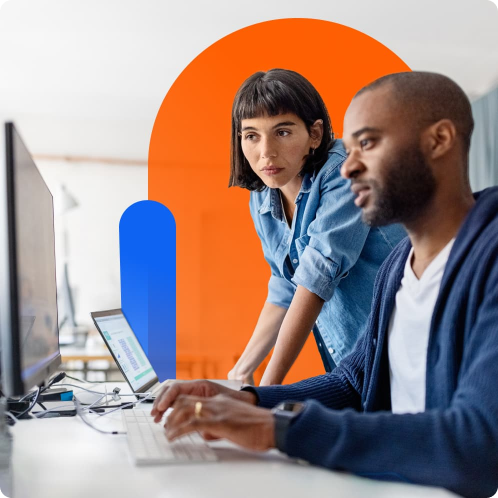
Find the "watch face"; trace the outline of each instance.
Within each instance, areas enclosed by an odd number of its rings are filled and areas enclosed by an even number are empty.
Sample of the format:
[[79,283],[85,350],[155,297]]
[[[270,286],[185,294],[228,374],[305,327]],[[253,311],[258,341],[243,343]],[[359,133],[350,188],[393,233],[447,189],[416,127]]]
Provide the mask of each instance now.
[[293,413],[291,414],[296,414],[301,412],[304,408],[305,407],[305,403],[301,402],[284,402],[277,405],[274,409],[275,411]]
[[287,412],[291,412],[298,413],[304,408],[304,404],[296,401],[292,402],[293,401],[286,401],[283,403],[281,403],[281,407],[278,407],[282,410],[284,410]]

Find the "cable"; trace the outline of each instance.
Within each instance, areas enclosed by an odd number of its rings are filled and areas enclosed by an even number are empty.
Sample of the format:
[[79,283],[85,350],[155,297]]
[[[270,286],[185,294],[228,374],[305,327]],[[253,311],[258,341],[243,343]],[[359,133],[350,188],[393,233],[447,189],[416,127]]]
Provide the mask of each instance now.
[[[85,409],[89,411],[90,409],[95,407],[96,408],[103,403],[102,402],[102,401],[105,397],[106,399],[108,395],[107,393],[104,393],[99,399],[92,403],[88,406],[84,406],[83,409]],[[105,400],[107,403],[107,399]]]
[[[85,424],[99,432],[105,434],[117,435],[120,434],[128,434],[123,431],[105,431],[96,427],[91,423],[84,417],[85,410],[87,411],[91,411],[91,407],[82,407],[78,400],[75,398],[76,411],[77,413]],[[113,409],[102,414],[100,413],[95,413],[102,417],[114,412],[118,410],[121,410],[129,406],[137,405],[141,403],[151,396],[152,393],[145,393],[146,395],[142,398],[133,402],[128,403],[121,406]]]
[[[68,386],[77,388],[85,391],[88,392],[96,394],[107,394],[100,391],[96,391],[88,389],[85,388],[80,386],[67,383],[64,384],[64,386]],[[120,396],[136,396],[136,395],[132,393],[133,394],[120,394]],[[109,393],[110,396],[113,393]]]
[[133,402],[127,403],[124,404],[119,407],[113,409],[104,413],[96,413],[97,415],[101,417],[109,415],[109,414],[115,412],[113,411],[121,410],[128,407],[128,406],[132,406],[137,405],[143,402],[147,399],[149,398],[152,393],[147,393],[146,392],[147,396]]
[[63,380],[66,376],[65,372],[60,372],[60,373],[56,375],[48,382],[46,387],[42,388],[41,393],[42,393],[48,389],[54,384],[59,382]]
[[[44,392],[48,389],[55,383],[59,382],[65,378],[66,376],[65,372],[60,372],[60,373],[56,375],[49,381],[45,387],[39,388],[39,391],[38,396]],[[34,396],[35,391],[33,391],[20,398],[18,402],[22,402]]]
[[41,388],[39,386],[36,391],[36,393],[32,402],[26,410],[16,416],[18,418],[16,419],[21,419],[25,414],[29,413],[32,409],[37,403],[41,392]]
[[116,435],[123,434],[127,434],[126,432],[122,431],[105,431],[96,427],[92,424],[84,417],[83,410],[81,410],[81,406],[76,397],[74,400],[75,402],[77,415],[79,415],[82,421],[87,425],[93,429],[101,433],[106,434]]
[[11,412],[7,411],[5,413],[13,422],[12,426],[13,424],[14,426],[17,422],[17,419]]

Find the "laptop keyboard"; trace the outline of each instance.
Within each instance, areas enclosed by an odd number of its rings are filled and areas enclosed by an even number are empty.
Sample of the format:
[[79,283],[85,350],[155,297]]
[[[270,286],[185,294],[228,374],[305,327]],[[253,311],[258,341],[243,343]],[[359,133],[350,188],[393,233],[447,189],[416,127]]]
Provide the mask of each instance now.
[[215,452],[210,448],[198,433],[191,433],[171,442],[167,440],[163,425],[154,423],[152,418],[148,412],[135,409],[122,410],[122,417],[127,433],[128,446],[132,457],[136,465],[147,465],[173,463],[214,461],[218,459]]

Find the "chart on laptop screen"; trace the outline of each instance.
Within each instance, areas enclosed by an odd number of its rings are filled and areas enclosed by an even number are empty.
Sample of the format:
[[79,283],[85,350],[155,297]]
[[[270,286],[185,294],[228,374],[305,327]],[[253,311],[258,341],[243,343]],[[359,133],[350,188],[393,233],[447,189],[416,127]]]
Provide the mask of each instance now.
[[123,372],[134,390],[136,390],[150,381],[156,376],[155,372],[127,321],[123,315],[116,315],[114,316],[99,317],[95,319],[116,359],[118,361]]

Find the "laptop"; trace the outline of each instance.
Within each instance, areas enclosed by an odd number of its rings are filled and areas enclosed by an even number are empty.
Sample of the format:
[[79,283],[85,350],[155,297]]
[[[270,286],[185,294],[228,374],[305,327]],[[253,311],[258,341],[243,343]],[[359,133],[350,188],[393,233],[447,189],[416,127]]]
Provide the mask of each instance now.
[[147,398],[147,401],[153,401],[155,396],[162,387],[172,382],[171,380],[167,380],[162,383],[159,382],[157,375],[135,335],[121,309],[115,309],[106,311],[92,312],[91,316],[97,328],[110,352],[124,377],[137,397],[146,393],[151,392],[151,396]]
[[[137,465],[149,465],[163,463],[169,463],[218,461],[218,457],[197,432],[186,435],[171,442],[166,439],[163,426],[155,423],[146,410],[122,410],[122,418],[126,430],[129,449],[132,458]],[[145,401],[151,401],[162,387],[173,381],[169,380],[159,383],[157,375],[144,352],[121,309],[108,310],[110,311],[92,312],[91,316],[97,328],[123,375],[137,397],[151,391],[152,395]],[[233,381],[215,381],[233,388]]]

